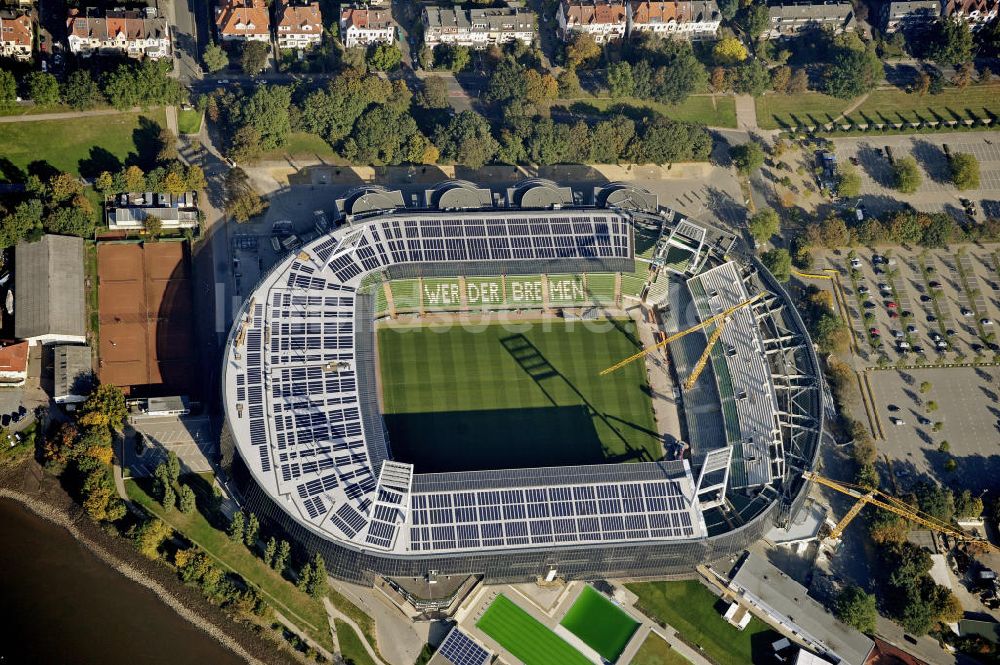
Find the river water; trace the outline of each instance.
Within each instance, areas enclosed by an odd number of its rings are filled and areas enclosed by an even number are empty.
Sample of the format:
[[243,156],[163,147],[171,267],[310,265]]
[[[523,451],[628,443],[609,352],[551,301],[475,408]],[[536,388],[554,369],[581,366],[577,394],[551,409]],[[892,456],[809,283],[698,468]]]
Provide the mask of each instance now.
[[0,664],[107,665],[168,664],[233,665],[244,662],[158,600],[155,594],[123,577],[84,548],[67,531],[37,516],[11,500],[0,500]]

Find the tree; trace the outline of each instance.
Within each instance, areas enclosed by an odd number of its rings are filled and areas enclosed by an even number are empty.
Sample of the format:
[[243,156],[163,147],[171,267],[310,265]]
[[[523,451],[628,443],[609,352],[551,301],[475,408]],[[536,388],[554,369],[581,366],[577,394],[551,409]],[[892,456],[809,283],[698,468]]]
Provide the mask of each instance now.
[[396,69],[400,64],[402,60],[402,53],[396,44],[384,43],[378,43],[369,49],[367,60],[368,65],[371,70],[386,72]]
[[138,63],[128,63],[120,65],[114,70],[105,75],[103,79],[103,92],[113,106],[122,111],[135,106],[148,106],[180,103],[186,98],[186,91],[177,80],[169,76],[172,71],[172,61],[168,59],[146,59]]
[[184,484],[180,486],[179,495],[179,500],[178,507],[181,512],[186,514],[192,512],[196,506],[196,497],[194,492],[189,485]]
[[839,197],[852,198],[858,196],[861,190],[861,179],[857,169],[848,164],[842,164],[838,166],[837,177],[837,193]]
[[932,385],[930,381],[924,380],[919,385],[919,392],[922,394],[926,394],[932,389]]
[[161,520],[155,518],[133,527],[129,530],[129,535],[140,553],[150,559],[157,559],[159,548],[173,530]]
[[17,83],[12,73],[4,69],[0,69],[0,108],[8,108],[14,105],[17,99]]
[[554,99],[558,96],[559,89],[557,79],[550,74],[544,74],[534,69],[530,69],[525,73],[526,83],[526,90],[525,97],[528,102],[535,104]]
[[606,76],[607,84],[611,97],[615,98],[632,97],[635,93],[635,80],[632,71],[632,67],[627,61],[622,61],[611,64],[607,69]]
[[969,489],[964,490],[955,497],[955,517],[960,518],[977,518],[981,516],[984,509],[984,505],[981,496],[973,496]]
[[260,214],[266,209],[266,205],[249,181],[249,176],[240,167],[234,167],[228,171],[224,182],[225,202],[225,212],[239,222],[246,222],[251,218]]
[[172,508],[174,503],[174,493],[171,484],[170,473],[166,463],[161,461],[154,470],[155,490],[159,497],[161,504],[167,509]]
[[0,221],[0,247],[4,248],[13,246],[22,240],[40,233],[42,229],[42,219],[44,212],[44,207],[41,201],[33,198],[18,204],[12,214],[4,215]]
[[418,54],[418,61],[420,68],[427,70],[432,69],[434,66],[435,55],[434,57],[434,50],[428,46],[424,45],[421,48]]
[[231,518],[227,533],[230,539],[234,541],[240,541],[243,537],[246,522],[244,514],[241,510],[237,510]]
[[781,65],[771,70],[771,87],[775,92],[782,93],[788,93],[792,78],[792,71],[790,67],[786,65]]
[[144,172],[137,166],[128,166],[124,173],[124,183],[125,191],[130,192],[144,192],[146,188],[146,180]]
[[493,70],[483,94],[484,99],[489,102],[504,102],[510,100],[523,100],[526,96],[527,88],[525,74],[525,68],[512,58],[504,58]]
[[243,535],[243,541],[246,546],[250,548],[253,548],[257,540],[260,527],[259,521],[255,514],[256,513],[250,513],[249,518],[247,519]]
[[876,626],[877,610],[875,596],[867,593],[860,587],[852,584],[841,591],[836,600],[835,609],[837,618],[863,633],[873,634]]
[[980,166],[976,157],[969,153],[952,153],[949,161],[953,184],[960,190],[978,189],[980,186]]
[[253,40],[244,43],[240,57],[240,64],[242,69],[247,75],[254,76],[262,72],[267,66],[270,53],[270,48],[269,43]]
[[960,17],[940,19],[936,24],[928,48],[928,54],[930,59],[941,65],[957,66],[972,61],[974,52],[973,36],[968,23]]
[[601,48],[590,34],[584,33],[576,33],[573,38],[566,46],[565,53],[567,66],[574,69],[590,62],[598,58],[601,54]]
[[29,98],[39,105],[49,105],[57,103],[60,98],[60,93],[59,84],[56,78],[51,74],[44,72],[35,71],[28,74],[26,78],[26,91]]
[[874,45],[870,45],[863,50],[846,47],[842,47],[837,49],[831,62],[826,67],[824,74],[824,90],[827,94],[844,99],[851,99],[872,91],[881,81],[884,75],[882,63],[875,52]]
[[325,562],[321,555],[317,552],[314,556],[311,562],[311,575],[307,589],[308,593],[314,598],[318,598],[326,595],[328,582],[327,581],[327,574],[325,566]]
[[473,168],[479,168],[494,158],[500,145],[492,136],[488,122],[480,115],[471,111],[464,111],[451,118],[447,124],[438,127],[433,142],[440,150],[443,157],[447,160]]
[[290,557],[290,553],[291,549],[290,545],[287,541],[283,540],[279,543],[273,564],[273,568],[280,573],[283,573],[286,567]]
[[781,248],[776,248],[766,252],[761,256],[761,260],[764,265],[774,276],[779,282],[786,282],[790,279],[791,273],[791,258],[787,249]]
[[730,147],[729,153],[734,165],[741,174],[748,175],[753,173],[763,165],[764,161],[764,152],[760,145],[754,141]]
[[733,71],[732,84],[735,91],[739,93],[759,96],[767,90],[771,82],[771,77],[768,68],[759,60],[754,60],[738,65]]
[[718,64],[725,65],[737,64],[746,60],[749,54],[746,48],[740,40],[734,37],[727,37],[717,41],[713,49],[713,57]]
[[942,522],[949,523],[954,516],[955,512],[954,496],[951,490],[936,483],[926,481],[922,481],[915,486],[914,491],[920,510]]
[[751,217],[748,223],[748,230],[758,244],[762,244],[766,242],[774,235],[778,233],[780,225],[780,221],[777,213],[772,208],[764,208]]
[[971,62],[964,62],[956,67],[956,73],[952,80],[953,85],[954,85],[960,89],[964,89],[972,82],[975,71],[975,65]]
[[313,568],[311,562],[308,562],[300,569],[296,585],[300,591],[307,592],[312,583],[313,575]]
[[428,76],[423,79],[423,87],[421,91],[417,96],[417,104],[423,108],[432,109],[443,109],[449,107],[449,103],[447,85],[444,79],[439,76]]
[[788,94],[800,94],[809,90],[809,81],[807,72],[802,68],[797,68],[793,73],[789,82],[787,90]]
[[185,188],[190,191],[200,191],[206,189],[207,183],[204,171],[200,165],[192,164],[185,169]]
[[569,68],[562,71],[557,78],[558,88],[558,93],[560,98],[573,98],[579,96],[581,89],[579,78],[574,69]]
[[738,22],[745,30],[752,40],[757,40],[767,29],[770,24],[770,18],[768,8],[766,3],[758,3],[750,2],[742,10],[738,18]]
[[127,407],[124,395],[119,387],[112,384],[101,384],[87,399],[79,409],[78,422],[85,427],[97,427],[115,430],[121,429],[127,416]]
[[176,453],[172,451],[169,451],[167,456],[166,465],[167,470],[169,473],[169,478],[171,483],[175,483],[179,480],[181,469],[181,465],[178,457]]
[[212,42],[205,49],[202,58],[206,68],[211,74],[222,70],[229,66],[229,59],[225,50],[216,43]]
[[103,97],[97,84],[93,79],[89,71],[81,69],[70,73],[62,87],[62,97],[65,103],[75,110],[86,110],[91,109],[103,102]]
[[894,183],[897,190],[903,193],[914,193],[920,186],[923,179],[916,161],[912,156],[897,158],[893,166],[894,178]]
[[271,568],[277,552],[277,541],[273,536],[268,539],[264,550],[263,557],[264,564]]

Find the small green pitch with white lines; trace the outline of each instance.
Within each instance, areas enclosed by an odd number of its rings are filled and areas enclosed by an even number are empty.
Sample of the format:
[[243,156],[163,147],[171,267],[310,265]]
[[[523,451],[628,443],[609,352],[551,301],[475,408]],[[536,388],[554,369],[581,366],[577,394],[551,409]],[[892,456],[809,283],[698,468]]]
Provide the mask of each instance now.
[[634,323],[628,320],[590,322],[548,320],[464,328],[458,325],[382,326],[377,333],[384,416],[395,460],[413,463],[417,473],[652,461],[662,458],[662,446],[656,429],[644,362],[635,362],[606,377],[598,376],[601,370],[640,349]]

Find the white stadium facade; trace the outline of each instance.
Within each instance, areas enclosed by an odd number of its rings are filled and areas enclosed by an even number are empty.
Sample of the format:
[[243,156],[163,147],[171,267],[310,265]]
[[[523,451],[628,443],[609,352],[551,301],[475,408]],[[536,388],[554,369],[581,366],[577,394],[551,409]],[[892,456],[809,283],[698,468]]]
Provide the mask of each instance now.
[[[695,564],[735,554],[793,515],[806,496],[800,473],[816,463],[823,417],[823,394],[817,361],[802,322],[781,285],[751,256],[742,256],[734,237],[661,208],[650,193],[619,183],[596,188],[589,204],[576,203],[569,189],[533,179],[496,196],[461,180],[429,190],[421,207],[406,207],[400,193],[369,186],[350,193],[337,203],[343,224],[281,260],[254,288],[236,317],[223,360],[224,456],[247,508],[278,523],[307,551],[322,553],[331,574],[350,581],[461,575],[496,581],[520,581],[557,575],[568,578],[645,577],[689,573]],[[636,264],[635,231],[640,228],[659,235],[650,263],[659,267],[639,298],[668,312],[686,309],[701,321],[760,293],[759,298],[730,317],[710,357],[703,382],[682,399],[691,454],[685,458],[639,463],[418,474],[412,465],[395,461],[379,409],[375,346],[376,292],[386,281],[432,276],[634,273]],[[690,368],[699,351],[687,342],[669,347],[677,373]],[[714,324],[684,338],[705,344]],[[441,297],[469,307],[469,301],[447,291]]]

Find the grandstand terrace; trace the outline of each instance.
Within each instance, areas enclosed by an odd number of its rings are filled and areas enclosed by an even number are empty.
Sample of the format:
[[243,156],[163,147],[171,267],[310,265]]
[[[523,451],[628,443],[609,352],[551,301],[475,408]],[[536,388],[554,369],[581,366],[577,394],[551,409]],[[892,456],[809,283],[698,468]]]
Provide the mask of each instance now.
[[[514,187],[520,205],[533,201],[545,208],[405,209],[396,193],[367,189],[337,204],[348,222],[281,261],[253,290],[232,328],[222,371],[227,433],[239,456],[234,471],[248,501],[262,514],[281,521],[305,546],[324,552],[332,573],[346,579],[371,579],[372,574],[479,573],[494,579],[525,579],[557,567],[571,575],[658,574],[745,547],[773,524],[776,506],[768,503],[741,527],[720,538],[710,538],[689,460],[420,474],[411,465],[394,461],[379,407],[375,363],[375,318],[389,313],[440,309],[578,305],[619,296],[624,275],[636,274],[635,230],[664,225],[673,215],[618,208],[564,207],[565,189],[542,192]],[[783,408],[763,362],[735,372],[723,356],[712,361],[716,373],[729,369],[724,389],[736,422],[727,424],[727,442],[734,444],[730,477],[733,485],[780,484],[787,473],[780,454],[783,439],[764,423]],[[746,296],[747,288],[736,264],[724,263],[689,282],[701,317],[711,315],[718,280],[730,279],[718,304]],[[732,319],[719,346],[766,354],[770,343],[757,327],[755,313]],[[741,395],[751,389],[761,404],[740,406]],[[804,374],[815,373],[815,357],[806,353]],[[721,492],[717,460],[712,469],[715,493]],[[803,439],[800,453],[810,454],[809,443]]]

